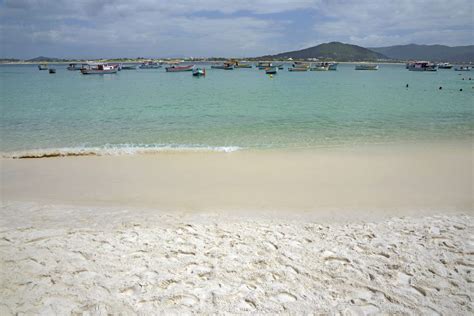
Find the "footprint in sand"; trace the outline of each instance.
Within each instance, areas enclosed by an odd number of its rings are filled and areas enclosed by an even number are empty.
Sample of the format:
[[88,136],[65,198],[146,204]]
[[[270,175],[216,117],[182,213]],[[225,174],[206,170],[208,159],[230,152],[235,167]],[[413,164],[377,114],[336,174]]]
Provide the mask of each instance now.
[[275,297],[278,302],[283,303],[293,302],[297,300],[297,297],[294,295],[290,293],[286,292],[282,292],[278,294]]

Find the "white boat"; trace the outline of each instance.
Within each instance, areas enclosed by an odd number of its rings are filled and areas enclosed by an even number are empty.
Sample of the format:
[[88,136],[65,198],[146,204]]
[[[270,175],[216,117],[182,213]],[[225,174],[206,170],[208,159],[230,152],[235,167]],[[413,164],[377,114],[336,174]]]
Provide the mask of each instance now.
[[409,63],[408,68],[409,71],[436,71],[437,69],[436,64],[426,61],[416,61],[418,62],[413,62]]
[[46,64],[39,64],[38,67],[39,70],[48,70],[48,65]]
[[472,69],[468,66],[458,66],[453,69],[456,71],[469,71]]
[[70,63],[68,67],[67,66],[67,70],[74,71],[82,69],[76,65],[78,64],[74,63]]
[[440,63],[437,65],[438,69],[450,69],[454,66],[447,62],[444,63]]
[[329,64],[325,63],[319,63],[315,65],[311,67],[310,66],[310,71],[328,71],[329,69]]
[[118,68],[112,65],[104,64],[100,63],[98,64],[83,64],[83,66],[80,70],[82,74],[86,75],[95,74],[113,74],[117,73],[118,69]]
[[355,70],[378,70],[379,66],[376,64],[360,64],[355,66]]
[[330,62],[328,66],[328,70],[335,71],[337,70],[338,63],[334,62]]

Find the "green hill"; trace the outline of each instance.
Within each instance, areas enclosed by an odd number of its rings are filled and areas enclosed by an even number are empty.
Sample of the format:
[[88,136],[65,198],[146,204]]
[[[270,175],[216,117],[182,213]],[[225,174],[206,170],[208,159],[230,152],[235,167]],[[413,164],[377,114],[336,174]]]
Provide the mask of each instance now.
[[274,55],[263,56],[262,59],[270,58],[275,59],[291,58],[296,59],[305,59],[310,58],[327,59],[339,61],[374,61],[380,59],[389,59],[384,55],[359,46],[337,42],[331,42],[322,44],[312,47],[300,50],[287,52]]

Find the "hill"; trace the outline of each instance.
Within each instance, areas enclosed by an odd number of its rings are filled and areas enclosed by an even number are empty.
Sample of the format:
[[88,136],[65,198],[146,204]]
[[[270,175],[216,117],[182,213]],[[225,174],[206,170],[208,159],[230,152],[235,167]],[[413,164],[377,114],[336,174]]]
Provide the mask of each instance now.
[[474,45],[453,47],[442,45],[425,45],[410,44],[406,45],[402,45],[371,48],[369,49],[382,54],[390,58],[400,60],[422,60],[439,61],[462,62],[467,62],[474,61]]
[[341,61],[374,61],[380,59],[388,59],[385,55],[381,53],[375,52],[360,46],[336,42],[331,42],[329,43],[325,43],[312,47],[300,50],[287,52],[274,55],[263,56],[262,59],[269,58],[277,59],[282,58],[305,59],[310,58],[327,59]]
[[28,62],[62,62],[67,61],[69,60],[57,58],[48,57],[40,56],[32,59],[26,60]]

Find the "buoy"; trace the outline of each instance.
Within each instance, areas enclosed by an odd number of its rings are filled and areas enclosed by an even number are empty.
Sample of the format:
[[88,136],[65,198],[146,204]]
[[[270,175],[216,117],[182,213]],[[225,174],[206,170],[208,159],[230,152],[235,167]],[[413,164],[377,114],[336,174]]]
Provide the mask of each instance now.
[[462,87],[459,91],[463,91]]
[[273,76],[274,75],[270,74],[270,78],[273,78]]
[[406,88],[410,87],[409,86],[409,84],[406,84]]
[[440,85],[439,90],[442,90],[442,87]]

